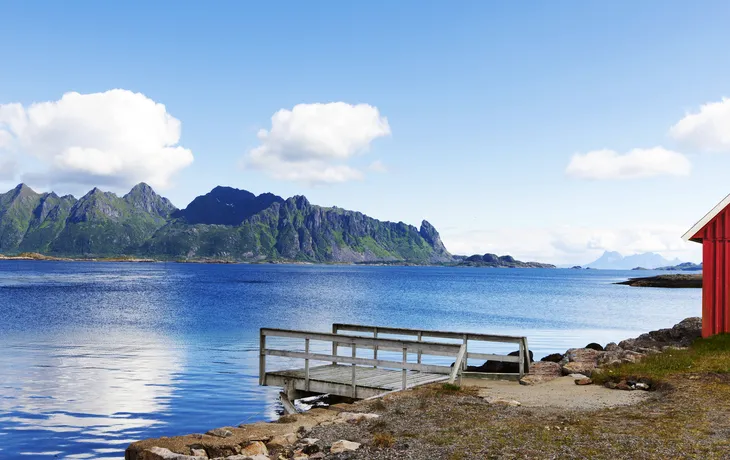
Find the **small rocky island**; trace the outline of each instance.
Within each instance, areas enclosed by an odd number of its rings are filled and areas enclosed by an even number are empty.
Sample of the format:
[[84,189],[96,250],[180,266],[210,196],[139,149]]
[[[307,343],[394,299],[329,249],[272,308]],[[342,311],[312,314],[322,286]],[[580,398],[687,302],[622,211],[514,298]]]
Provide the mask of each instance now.
[[508,255],[502,256],[498,256],[495,254],[488,253],[483,255],[478,254],[462,258],[455,266],[481,267],[502,268],[556,268],[556,265],[536,262],[524,262],[517,260],[513,257]]
[[629,280],[616,283],[615,284],[632,286],[637,287],[652,287],[675,288],[702,288],[702,274],[696,274],[689,275],[681,274],[673,274],[671,275],[661,275],[649,277],[630,278]]

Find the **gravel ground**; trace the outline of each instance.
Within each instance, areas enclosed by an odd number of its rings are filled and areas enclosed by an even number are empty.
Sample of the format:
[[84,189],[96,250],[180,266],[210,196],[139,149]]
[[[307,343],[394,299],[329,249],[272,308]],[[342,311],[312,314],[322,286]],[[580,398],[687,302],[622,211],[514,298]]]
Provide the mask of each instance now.
[[[547,407],[511,407],[490,403],[478,396],[479,389],[466,387],[459,391],[449,391],[437,386],[394,394],[379,402],[361,402],[354,406],[358,411],[377,413],[381,418],[354,424],[339,424],[315,427],[307,436],[318,438],[323,451],[336,440],[344,439],[362,443],[362,447],[355,452],[326,456],[335,459],[441,459],[454,460],[478,458],[519,459],[619,459],[628,458],[657,459],[679,458],[730,459],[730,377],[725,374],[688,374],[673,378],[662,392],[652,392],[649,398],[632,405],[601,409],[583,409]],[[376,447],[373,440],[376,434],[392,436],[393,446]]]

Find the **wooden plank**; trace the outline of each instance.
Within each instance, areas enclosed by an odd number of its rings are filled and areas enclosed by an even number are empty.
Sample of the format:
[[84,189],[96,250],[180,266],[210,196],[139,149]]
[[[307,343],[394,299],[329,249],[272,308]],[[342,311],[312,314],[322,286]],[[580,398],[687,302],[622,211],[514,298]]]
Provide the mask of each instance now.
[[512,356],[491,354],[475,353],[469,352],[467,355],[469,359],[488,360],[505,362],[518,363],[521,359],[517,356]]
[[453,384],[457,376],[461,370],[462,365],[466,352],[466,342],[461,347],[461,348],[454,364],[452,367],[450,376],[449,383]]
[[[387,367],[399,369],[405,369],[425,372],[449,374],[451,371],[451,366],[443,366],[413,363],[403,363],[394,361],[380,360],[376,360],[369,358],[338,356],[338,362],[371,366]],[[265,350],[266,355],[292,358],[309,359],[317,361],[331,361],[333,357],[331,355],[280,350],[276,349]]]
[[289,399],[286,393],[284,392],[280,392],[279,395],[280,402],[281,402],[284,409],[287,414],[296,414],[299,412],[298,411],[294,405]]
[[477,341],[485,341],[511,343],[518,343],[523,338],[520,336],[496,335],[464,332],[455,332],[402,328],[375,326],[336,323],[338,332],[341,331],[362,332],[371,333],[376,328],[381,333],[397,335],[408,335],[417,336],[419,332],[425,337],[436,338],[461,339],[466,335],[468,340]]
[[265,385],[266,381],[266,336],[262,333],[260,333],[260,339],[259,362],[259,385]]
[[499,380],[511,380],[518,381],[520,377],[518,373],[492,373],[470,372],[462,372],[462,378],[474,378],[478,379]]
[[401,350],[403,346],[407,346],[410,352],[416,352],[420,350],[427,354],[435,354],[439,352],[449,353],[445,356],[452,356],[458,353],[459,344],[452,344],[433,342],[420,342],[416,341],[355,336],[350,336],[338,334],[315,332],[267,328],[261,328],[260,333],[265,336],[274,337],[294,338],[315,340],[332,342],[335,341],[341,345],[350,345],[354,343],[360,348],[372,347],[377,346],[381,349],[384,347],[393,347],[397,351]]

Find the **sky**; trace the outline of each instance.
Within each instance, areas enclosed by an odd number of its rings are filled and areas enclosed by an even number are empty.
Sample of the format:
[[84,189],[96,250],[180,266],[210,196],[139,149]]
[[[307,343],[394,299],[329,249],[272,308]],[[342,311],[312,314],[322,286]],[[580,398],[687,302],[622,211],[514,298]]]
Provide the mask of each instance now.
[[700,262],[700,245],[683,241],[680,236],[730,191],[730,35],[728,2],[621,1],[605,2],[429,2],[403,1],[301,2],[0,2],[0,191],[24,182],[37,190],[81,196],[94,186],[120,194],[144,180],[180,208],[218,184],[284,196],[306,195],[312,203],[361,211],[375,218],[419,225],[424,218],[437,228],[452,254],[494,253],[559,264],[586,264],[610,249],[626,255],[650,251],[672,258]]

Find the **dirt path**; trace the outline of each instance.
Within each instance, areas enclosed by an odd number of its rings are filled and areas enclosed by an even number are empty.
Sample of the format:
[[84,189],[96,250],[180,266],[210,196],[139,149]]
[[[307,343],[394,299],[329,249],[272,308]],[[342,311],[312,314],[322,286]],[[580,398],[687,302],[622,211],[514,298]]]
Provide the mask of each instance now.
[[560,409],[587,410],[594,410],[635,404],[651,397],[651,393],[643,391],[622,391],[610,390],[601,386],[593,385],[578,386],[574,383],[575,379],[570,377],[562,377],[549,382],[531,386],[521,385],[515,382],[474,379],[464,379],[461,385],[479,387],[478,396],[485,398],[490,404],[500,400],[517,401],[524,407],[546,407]]

